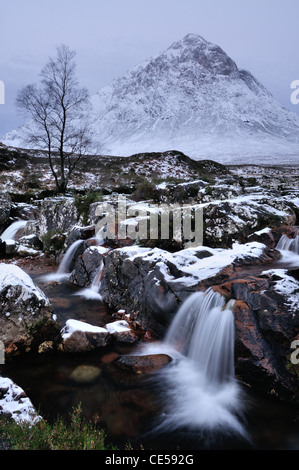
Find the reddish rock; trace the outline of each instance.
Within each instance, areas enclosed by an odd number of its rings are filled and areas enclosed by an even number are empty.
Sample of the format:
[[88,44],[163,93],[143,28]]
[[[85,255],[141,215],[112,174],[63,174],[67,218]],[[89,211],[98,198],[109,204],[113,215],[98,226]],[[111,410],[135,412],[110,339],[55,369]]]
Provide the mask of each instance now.
[[114,364],[121,368],[121,369],[140,374],[156,371],[171,362],[171,358],[165,354],[158,354],[156,355],[132,356],[128,355],[121,357],[116,360]]

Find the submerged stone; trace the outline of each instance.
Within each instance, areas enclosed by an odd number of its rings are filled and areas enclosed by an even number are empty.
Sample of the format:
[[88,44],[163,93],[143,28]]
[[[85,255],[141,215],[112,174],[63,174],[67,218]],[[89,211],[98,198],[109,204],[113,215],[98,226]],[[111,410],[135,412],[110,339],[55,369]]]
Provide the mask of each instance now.
[[101,369],[95,366],[87,365],[81,365],[76,368],[73,371],[70,376],[70,379],[78,383],[88,383],[92,382],[97,379],[100,375],[101,373]]

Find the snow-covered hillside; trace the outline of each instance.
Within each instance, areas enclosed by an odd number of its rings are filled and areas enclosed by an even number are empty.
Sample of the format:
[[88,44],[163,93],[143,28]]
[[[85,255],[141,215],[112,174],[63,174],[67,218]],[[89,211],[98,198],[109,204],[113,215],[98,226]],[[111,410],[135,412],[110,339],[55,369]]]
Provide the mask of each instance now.
[[[177,149],[194,159],[209,158],[224,163],[272,163],[276,160],[282,163],[299,163],[299,118],[276,102],[268,91],[247,71],[238,69],[237,65],[220,47],[209,42],[198,35],[189,34],[181,40],[171,45],[167,50],[139,65],[91,97],[92,103],[91,124],[94,139],[101,153],[126,156],[136,153]],[[20,138],[23,134],[18,130],[8,133],[3,140],[6,145],[21,146]]]

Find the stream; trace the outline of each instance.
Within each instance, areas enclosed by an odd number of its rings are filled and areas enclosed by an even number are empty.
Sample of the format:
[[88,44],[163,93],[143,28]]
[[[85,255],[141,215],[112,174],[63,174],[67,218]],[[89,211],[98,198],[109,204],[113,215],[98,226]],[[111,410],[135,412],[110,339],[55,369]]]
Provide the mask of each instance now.
[[[176,369],[171,363],[156,373],[148,374],[134,374],[116,367],[113,362],[116,358],[126,354],[133,354],[140,347],[114,342],[102,351],[82,354],[50,353],[46,355],[30,354],[10,361],[3,368],[2,373],[23,388],[37,410],[43,417],[52,422],[59,416],[68,418],[73,408],[81,403],[83,416],[106,431],[108,442],[112,442],[120,448],[124,448],[129,441],[134,449],[176,450],[219,449],[283,449],[290,450],[299,449],[299,409],[293,406],[279,401],[273,397],[260,395],[239,383],[238,402],[241,406],[240,419],[246,431],[246,436],[233,429],[226,429],[221,426],[212,429],[195,426],[182,418],[185,409],[192,416],[192,400],[196,405],[198,398],[194,385],[194,372],[187,373],[189,364],[181,363],[183,370]],[[39,261],[39,265],[31,265],[27,272],[51,300],[61,329],[69,318],[85,321],[96,326],[103,326],[113,320],[113,311],[109,310],[103,302],[96,299],[87,299],[79,295],[81,289],[66,281],[54,282],[45,282],[42,276],[55,271],[56,266]],[[178,380],[182,394],[186,394],[186,404],[174,402],[174,408],[170,409],[168,388]],[[284,268],[288,265],[276,264],[261,265],[246,269],[247,274],[260,272],[274,267]],[[228,412],[220,403],[219,413]],[[214,403],[208,400],[208,406],[214,407]],[[167,415],[166,425],[161,425]]]

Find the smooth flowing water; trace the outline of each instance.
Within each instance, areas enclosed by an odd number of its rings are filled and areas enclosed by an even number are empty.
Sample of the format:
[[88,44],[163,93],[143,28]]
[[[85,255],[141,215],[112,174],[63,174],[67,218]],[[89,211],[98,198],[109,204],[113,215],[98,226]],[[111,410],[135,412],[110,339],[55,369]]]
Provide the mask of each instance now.
[[74,295],[76,295],[81,296],[87,299],[95,299],[102,300],[102,295],[101,297],[100,291],[103,273],[104,268],[104,264],[103,260],[102,260],[96,272],[93,280],[90,286],[90,287],[81,290]]
[[280,238],[280,239],[276,247],[276,249],[283,252],[288,251],[297,254],[295,255],[299,255],[299,238],[298,234],[295,238],[289,238],[288,236],[284,235]]
[[234,319],[231,308],[233,304],[231,301],[226,307],[224,300],[221,295],[210,289],[207,293],[201,292],[197,292],[191,295],[182,305],[178,311],[166,335],[164,342],[179,351],[185,356],[193,360],[198,369],[211,384],[219,384],[234,379]]
[[58,275],[66,275],[70,273],[70,269],[75,253],[77,249],[83,242],[82,240],[76,240],[67,250],[64,255],[61,262],[60,263],[57,272]]
[[168,367],[158,373],[160,382],[164,391],[162,398],[163,404],[163,412],[160,416],[154,431],[164,433],[167,429],[178,430],[186,428],[202,435],[209,433],[209,440],[213,433],[234,434],[243,439],[247,439],[247,433],[242,421],[244,402],[241,388],[235,378],[234,365],[234,319],[232,311],[232,301],[226,304],[221,295],[211,289],[206,292],[197,292],[190,295],[180,307],[162,343],[155,345],[145,346],[143,354],[154,353],[165,353],[171,356],[173,360]]
[[28,221],[21,220],[13,223],[2,233],[0,237],[2,241],[13,240],[16,234],[20,229],[24,228]]
[[[298,449],[299,426],[294,423],[294,415],[297,410],[276,401],[274,397],[255,397],[250,390],[243,391],[234,374],[234,326],[231,302],[226,304],[218,292],[209,291],[191,294],[181,306],[168,330],[164,340],[136,346],[113,343],[107,349],[87,354],[72,355],[60,354],[27,356],[6,364],[4,374],[11,378],[23,388],[36,407],[41,410],[44,416],[53,420],[59,415],[68,415],[77,403],[82,403],[84,416],[104,428],[112,441],[121,446],[130,440],[137,449],[140,443],[147,449],[180,449],[223,448],[234,449],[251,447],[272,449],[283,448]],[[82,290],[66,281],[52,283],[45,280],[39,271],[36,281],[52,301],[58,320],[63,328],[67,319],[73,318],[100,326],[112,321],[112,313],[101,300],[84,298]],[[114,360],[125,354],[133,355],[148,354],[168,354],[173,360],[157,372],[150,374],[134,374],[114,366]],[[98,292],[101,280],[103,266],[100,266],[94,280],[93,289]],[[98,371],[94,379],[90,381],[88,372],[90,368]],[[82,297],[80,301],[74,295]]]

